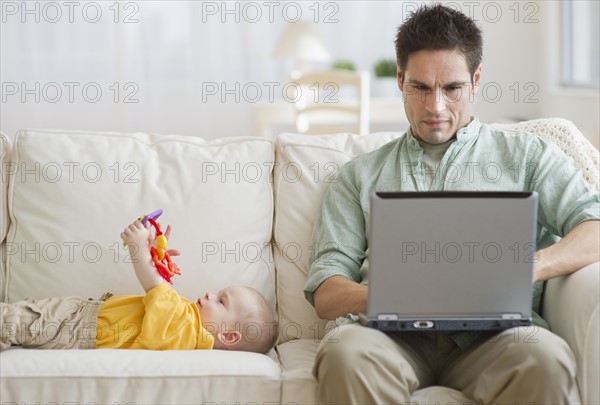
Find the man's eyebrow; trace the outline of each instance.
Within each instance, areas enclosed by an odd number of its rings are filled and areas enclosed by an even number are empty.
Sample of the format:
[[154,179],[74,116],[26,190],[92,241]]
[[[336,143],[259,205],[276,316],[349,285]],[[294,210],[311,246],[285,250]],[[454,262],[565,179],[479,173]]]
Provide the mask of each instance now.
[[410,79],[408,82],[411,84],[422,86],[428,88],[430,88],[429,85],[426,84],[420,81],[414,79]]
[[[445,84],[442,87],[446,88],[447,87],[461,86],[469,82],[467,81],[456,80]],[[410,79],[408,82],[411,84],[422,86],[428,89],[432,88],[427,84],[415,79]]]
[[444,87],[448,87],[461,86],[470,82],[466,81],[461,81],[457,80],[457,81],[450,82],[445,84]]

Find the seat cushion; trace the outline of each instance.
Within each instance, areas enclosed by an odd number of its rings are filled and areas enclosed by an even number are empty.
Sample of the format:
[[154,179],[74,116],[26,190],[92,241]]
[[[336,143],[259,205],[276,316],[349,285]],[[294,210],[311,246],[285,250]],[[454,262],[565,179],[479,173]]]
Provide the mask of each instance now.
[[278,403],[280,396],[280,367],[275,357],[246,352],[215,351],[159,351],[102,349],[94,350],[31,350],[16,348],[2,352],[0,364],[0,389],[3,403],[61,403],[70,402],[108,404],[123,403],[154,404],[229,403]]

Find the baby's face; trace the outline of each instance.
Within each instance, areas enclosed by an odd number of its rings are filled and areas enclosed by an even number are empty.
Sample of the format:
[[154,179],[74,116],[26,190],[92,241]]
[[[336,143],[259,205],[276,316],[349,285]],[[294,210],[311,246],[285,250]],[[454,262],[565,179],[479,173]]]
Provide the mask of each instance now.
[[249,289],[239,286],[232,286],[224,289],[215,294],[213,293],[207,293],[196,301],[199,309],[202,323],[208,330],[213,331],[217,330],[221,331],[225,328],[230,330],[235,329],[236,322],[241,322],[241,317],[251,309],[256,303],[255,297]]

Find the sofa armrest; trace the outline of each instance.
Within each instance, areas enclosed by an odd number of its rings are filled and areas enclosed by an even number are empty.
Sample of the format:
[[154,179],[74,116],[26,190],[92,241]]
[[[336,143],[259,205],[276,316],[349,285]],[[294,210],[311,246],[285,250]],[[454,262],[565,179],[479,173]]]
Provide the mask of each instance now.
[[568,343],[574,354],[577,362],[577,380],[584,404],[600,404],[600,388],[598,384],[600,369],[600,262],[596,262],[566,277],[561,277],[548,281],[544,299],[542,316],[548,321],[553,332],[560,336]]
[[6,277],[5,273],[6,257],[6,250],[5,241],[8,229],[9,220],[8,211],[8,185],[9,173],[13,169],[9,167],[11,156],[12,146],[9,138],[4,133],[0,132],[0,212],[0,302],[5,302],[5,293]]

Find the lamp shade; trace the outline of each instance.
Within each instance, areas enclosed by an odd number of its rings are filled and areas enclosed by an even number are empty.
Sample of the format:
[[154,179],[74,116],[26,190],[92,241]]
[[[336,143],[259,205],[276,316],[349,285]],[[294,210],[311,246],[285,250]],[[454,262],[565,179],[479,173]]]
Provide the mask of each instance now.
[[320,37],[317,25],[309,21],[300,21],[293,23],[288,23],[273,52],[272,56],[278,58],[286,58],[293,59],[297,61],[303,61],[326,62],[332,59],[331,55],[326,48]]

